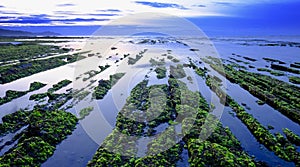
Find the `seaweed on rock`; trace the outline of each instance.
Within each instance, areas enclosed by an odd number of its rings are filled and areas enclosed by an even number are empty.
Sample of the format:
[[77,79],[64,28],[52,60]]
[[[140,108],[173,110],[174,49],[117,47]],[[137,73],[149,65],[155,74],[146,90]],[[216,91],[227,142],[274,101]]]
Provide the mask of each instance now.
[[[14,130],[21,128],[22,126],[29,125],[22,133],[20,137],[16,146],[12,148],[2,156],[0,158],[0,164],[4,166],[38,166],[42,163],[46,161],[54,152],[56,145],[66,138],[67,136],[71,134],[76,125],[78,120],[75,116],[70,113],[63,111],[55,110],[57,111],[50,111],[35,110],[31,111],[20,111],[16,113],[10,114],[7,118],[3,119],[3,125],[11,122],[15,128]],[[3,133],[8,131],[12,129],[5,129],[2,133]],[[22,115],[19,117],[20,113]]]
[[90,112],[94,110],[94,108],[92,107],[87,107],[82,109],[81,109],[79,113],[80,116],[79,119],[83,119],[90,114]]
[[289,141],[294,144],[298,146],[300,146],[300,136],[297,135],[290,130],[286,128],[285,127],[284,131],[283,131]]
[[65,79],[61,81],[60,81],[52,86],[52,87],[47,90],[48,91],[44,93],[34,94],[29,97],[29,100],[33,100],[38,101],[42,99],[43,99],[48,96],[49,98],[49,100],[51,100],[55,99],[55,96],[58,96],[54,94],[54,92],[59,90],[64,87],[70,84],[72,81]]
[[133,65],[143,57],[143,55],[147,50],[148,49],[144,49],[144,50],[138,53],[135,58],[131,58],[130,56],[128,59],[128,65]]
[[[300,104],[300,88],[298,87],[282,81],[269,76],[256,73],[249,72],[244,70],[237,70],[231,65],[225,65],[218,61],[215,61],[213,58],[209,57],[206,61],[211,67],[219,73],[227,78],[230,82],[239,84],[243,88],[256,97],[273,107],[292,120],[300,124],[300,110],[299,112]],[[220,66],[224,66],[224,69],[221,69]]]
[[295,76],[291,76],[290,78],[289,76],[289,82],[296,84],[300,84],[300,78]]
[[8,83],[21,78],[25,77],[44,71],[51,69],[74,62],[82,58],[83,58],[83,56],[77,55],[73,54],[75,55],[65,55],[46,59],[32,60],[15,64],[0,67],[0,76],[1,74],[0,80],[0,84]]
[[37,90],[45,86],[47,84],[45,84],[38,82],[34,82],[30,83],[30,85],[29,90],[25,91],[19,91],[11,90],[7,90],[5,96],[1,98],[0,99],[0,105],[1,105],[8,102],[12,101],[12,100],[20,97],[25,95],[30,92]]
[[157,74],[157,78],[160,79],[162,79],[166,77],[166,73],[167,71],[166,67],[158,67],[154,70]]
[[[226,105],[230,106],[237,115],[238,118],[246,125],[249,130],[255,137],[255,138],[267,148],[272,151],[279,157],[287,161],[291,161],[295,163],[297,165],[299,165],[299,160],[300,156],[299,152],[297,152],[295,147],[282,136],[281,137],[279,133],[275,136],[268,131],[268,129],[261,125],[251,114],[247,113],[243,107],[236,102],[231,97],[226,94],[225,93],[226,99]],[[216,92],[220,92],[222,91],[220,87],[215,85],[213,81],[214,79],[208,76],[206,79],[207,79],[206,84],[223,100],[224,95],[219,94]]]
[[[220,122],[217,121],[213,126],[216,125],[216,130],[208,140],[210,144],[208,146],[209,150],[203,149],[201,142],[196,143],[202,130],[205,118],[209,116],[209,106],[199,92],[191,92],[186,85],[182,82],[173,78],[169,78],[168,85],[157,85],[147,86],[148,81],[145,80],[136,85],[131,92],[130,96],[127,98],[125,106],[122,108],[117,117],[116,127],[110,135],[105,140],[96,153],[93,158],[88,164],[88,166],[176,166],[176,162],[180,159],[180,155],[184,147],[188,148],[190,166],[197,166],[201,164],[211,164],[220,166],[226,164],[235,165],[233,164],[255,166],[255,161],[243,151],[237,139],[233,136],[228,128],[223,128]],[[153,140],[147,144],[146,155],[140,158],[135,156],[138,151],[137,145],[139,137],[148,137],[153,136],[154,128],[164,123],[169,123],[169,127],[165,131],[161,133]],[[177,134],[173,125],[179,125],[180,122],[182,127],[182,132]],[[151,97],[158,97],[154,101],[158,103],[151,104]],[[135,113],[140,114],[134,116],[136,120],[128,116]],[[156,113],[160,113],[153,120],[153,115],[147,115]],[[178,135],[183,137],[182,140],[176,141]],[[152,91],[157,87],[162,91]],[[195,118],[190,118],[189,115],[195,115]],[[163,94],[168,95],[164,100]],[[155,112],[151,109],[161,110]],[[150,106],[155,104],[155,108]],[[214,153],[209,152],[215,150]],[[157,106],[164,106],[160,108]],[[211,120],[214,120],[211,116]]]
[[300,74],[300,70],[299,70],[292,68],[280,65],[275,64],[271,64],[271,68],[277,70],[284,71],[297,74]]
[[117,74],[110,75],[110,79],[109,80],[105,80],[101,79],[99,82],[98,86],[94,88],[94,91],[92,95],[95,99],[102,99],[112,87],[112,86],[118,82],[118,80],[122,78],[125,74],[126,73],[115,73]]
[[183,68],[183,65],[181,64],[177,64],[177,65],[176,67],[171,65],[170,68],[170,77],[172,77],[178,79],[186,77],[186,74]]

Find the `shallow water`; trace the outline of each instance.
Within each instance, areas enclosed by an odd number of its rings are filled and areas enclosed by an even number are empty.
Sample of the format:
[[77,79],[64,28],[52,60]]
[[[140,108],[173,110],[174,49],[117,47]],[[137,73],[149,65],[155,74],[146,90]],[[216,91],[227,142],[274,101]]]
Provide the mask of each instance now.
[[274,129],[270,131],[273,132],[279,132],[283,134],[283,128],[287,128],[291,130],[296,134],[300,135],[300,129],[298,124],[292,121],[278,111],[274,109],[267,104],[261,105],[259,105],[255,102],[259,99],[250,94],[250,93],[240,87],[239,85],[230,83],[228,81],[227,86],[227,93],[240,104],[244,103],[251,108],[249,109],[246,108],[248,107],[244,107],[248,113],[252,114],[259,122],[267,128],[268,124],[274,127]]
[[[283,72],[286,76],[276,76],[269,74],[271,73],[261,71],[257,71],[257,68],[266,68],[266,66],[270,67],[271,63],[262,59],[265,58],[270,58],[280,60],[286,63],[284,66],[289,66],[289,64],[300,61],[300,47],[278,46],[256,46],[260,43],[257,41],[253,41],[253,39],[243,39],[242,42],[238,39],[232,38],[234,39],[214,39],[214,43],[217,50],[221,58],[224,58],[230,61],[230,57],[250,63],[249,65],[256,67],[253,69],[248,67],[248,71],[253,72],[264,74],[283,81],[288,82],[288,76],[300,76],[300,75],[287,72]],[[247,60],[243,58],[244,56],[256,59],[257,61],[252,62]],[[232,60],[234,62],[243,66],[249,67],[242,62],[238,63]],[[249,45],[243,45],[242,43],[249,43]],[[294,39],[300,40],[300,37]],[[237,55],[241,56],[242,57],[235,56]],[[289,83],[298,86],[296,84]],[[235,53],[236,55],[231,55]]]
[[79,124],[78,124],[72,134],[72,135],[67,136],[69,137],[63,141],[57,146],[55,151],[53,155],[44,163],[43,162],[42,167],[56,167],[66,166],[83,167],[87,164],[89,160],[91,160],[98,147],[98,144],[93,141],[85,132],[81,125]]
[[[273,166],[279,165],[286,166],[290,166],[294,164],[287,162],[277,157],[274,153],[270,151],[258,142],[248,129],[237,117],[234,116],[229,112],[233,110],[229,107],[223,107],[225,108],[220,108],[221,112],[220,122],[222,123],[224,127],[229,127],[229,128],[233,134],[240,142],[243,149],[250,155],[256,156],[255,157],[255,159],[260,161],[264,161],[270,165]],[[198,77],[197,80],[199,84],[200,86],[201,84],[200,92],[202,95],[206,100],[206,101],[210,102],[213,97],[218,98],[205,84],[205,82],[202,78]],[[218,102],[219,101],[214,101],[214,105],[218,107],[223,105]],[[218,108],[215,109],[218,110]]]
[[17,131],[12,133],[9,133],[5,135],[0,137],[0,146],[4,146],[1,150],[0,152],[0,156],[1,156],[7,152],[7,151],[16,145],[19,139],[18,139],[12,143],[11,143],[7,145],[4,145],[7,143],[5,142],[10,142],[12,138],[16,136],[16,135],[21,133],[23,131],[29,126],[27,125],[23,127]]

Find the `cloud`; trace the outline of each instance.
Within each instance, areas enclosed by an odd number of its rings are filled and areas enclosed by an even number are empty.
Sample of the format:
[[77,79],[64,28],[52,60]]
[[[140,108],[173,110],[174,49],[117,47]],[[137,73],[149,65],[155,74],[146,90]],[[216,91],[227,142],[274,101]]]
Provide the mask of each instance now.
[[67,15],[71,15],[75,14],[75,11],[55,11],[52,13],[57,14]]
[[108,21],[111,19],[100,19],[92,18],[86,19],[80,18],[77,18],[73,19],[53,19],[52,21],[67,22],[88,22],[93,21],[91,22],[96,21]]
[[24,15],[24,13],[14,12],[12,12],[0,11],[0,14],[4,14],[15,15]]
[[31,17],[14,17],[13,19],[5,20],[0,20],[0,23],[25,23],[36,24],[40,24],[51,23],[51,20],[47,18]]
[[2,5],[0,5],[0,8],[4,8],[4,6]]
[[208,7],[205,5],[193,5],[193,7]]
[[[119,14],[111,13],[76,13],[76,11],[54,11],[55,14],[63,15],[68,16],[119,16]],[[55,17],[57,17],[56,15]]]
[[66,7],[73,6],[77,6],[74,4],[69,3],[65,4],[58,4],[55,6],[62,7]]
[[[65,19],[52,19],[45,17],[33,16],[29,16],[31,17],[8,17],[1,19],[0,18],[0,23],[8,23],[17,24],[15,23],[24,24],[51,24],[55,22],[60,22],[66,24],[74,23],[79,22],[87,22],[104,21],[109,21],[109,19],[105,19],[87,18],[83,18]],[[7,20],[2,20],[5,19]]]
[[121,10],[117,9],[107,9],[105,10],[97,10],[95,11],[102,12],[121,12]]
[[215,5],[226,6],[234,6],[234,3],[226,2],[214,2]]
[[163,3],[155,2],[139,1],[135,1],[136,4],[139,4],[152,7],[157,8],[173,8],[182,9],[186,10],[187,8],[181,5],[176,4],[172,3]]
[[44,14],[33,14],[29,16],[34,17],[41,18],[50,17],[50,15]]
[[8,19],[12,19],[16,17],[8,16],[0,16],[0,20]]
[[86,15],[93,16],[119,16],[119,14],[111,14],[105,13],[102,13],[98,14],[88,14]]
[[[67,1],[63,1],[43,0],[45,1],[28,0],[22,4],[17,2],[17,0],[7,0],[0,4],[0,16],[13,16],[16,20],[15,22],[35,22],[30,18],[25,17],[39,17],[36,22],[50,22],[54,19],[58,20],[63,19],[71,19],[78,18],[87,19],[91,18],[100,19],[108,19],[113,20],[118,18],[121,16],[127,16],[135,13],[154,12],[170,13],[180,17],[186,17],[184,18],[195,17],[220,16],[240,16],[239,9],[244,6],[254,3],[259,3],[254,0],[239,1],[237,0],[211,0],[213,1],[205,0],[200,1],[198,0],[190,0],[186,1],[178,0],[168,2],[167,0],[120,0],[120,3],[111,3],[107,1],[92,1],[86,2],[81,0]],[[70,20],[66,20],[66,24],[70,24]],[[78,24],[81,24],[85,21],[79,21]],[[17,18],[22,16],[24,20]],[[104,24],[104,22],[99,22],[99,24]],[[7,18],[5,21],[12,20]],[[264,1],[272,1],[270,0],[261,0]],[[9,23],[4,24],[9,26]],[[62,21],[60,24],[64,24]],[[17,24],[21,26],[21,23]],[[262,2],[261,2],[263,4],[267,4]]]

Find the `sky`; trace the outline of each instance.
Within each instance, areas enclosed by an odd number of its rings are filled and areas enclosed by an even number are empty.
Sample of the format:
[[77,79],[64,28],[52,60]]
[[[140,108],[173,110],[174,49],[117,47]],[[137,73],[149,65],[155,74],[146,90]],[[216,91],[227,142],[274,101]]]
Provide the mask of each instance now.
[[74,27],[73,32],[77,31],[76,28],[85,27],[89,27],[89,31],[94,31],[94,29],[100,26],[106,25],[117,19],[138,13],[147,12],[171,14],[188,20],[208,32],[218,33],[229,32],[246,32],[250,33],[254,31],[263,34],[266,32],[273,33],[292,34],[299,34],[300,22],[300,1],[298,0],[171,0],[105,0],[44,0],[40,1],[36,0],[1,0],[0,5],[0,27],[5,27],[12,29],[38,31],[42,28],[48,27],[47,30],[53,30],[55,26],[57,31],[62,31],[68,27]]

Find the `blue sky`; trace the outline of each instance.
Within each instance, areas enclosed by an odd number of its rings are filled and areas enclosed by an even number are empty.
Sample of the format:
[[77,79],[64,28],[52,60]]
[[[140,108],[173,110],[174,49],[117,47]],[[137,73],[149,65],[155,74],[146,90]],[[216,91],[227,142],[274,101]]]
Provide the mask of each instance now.
[[47,0],[40,1],[32,0],[1,0],[0,5],[0,23],[1,27],[6,27],[10,29],[25,29],[31,26],[31,30],[35,31],[42,27],[60,27],[71,26],[75,27],[86,26],[90,26],[95,27],[108,24],[112,21],[128,15],[143,12],[167,13],[187,19],[206,31],[211,31],[218,32],[227,31],[238,32],[236,31],[262,32],[267,31],[277,33],[274,31],[290,34],[299,34],[300,22],[300,1],[296,0],[203,0],[175,0],[171,1],[167,0],[143,0],[139,1],[123,0],[92,0],[88,1],[76,0],[59,0],[61,1]]

